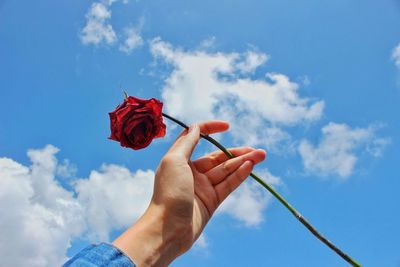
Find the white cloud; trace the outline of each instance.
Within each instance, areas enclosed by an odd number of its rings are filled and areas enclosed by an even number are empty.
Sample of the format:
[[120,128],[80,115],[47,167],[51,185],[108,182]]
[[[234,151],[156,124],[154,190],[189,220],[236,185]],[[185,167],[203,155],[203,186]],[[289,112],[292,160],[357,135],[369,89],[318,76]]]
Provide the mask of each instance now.
[[205,120],[216,118],[229,120],[232,124],[232,132],[236,141],[243,144],[252,145],[261,145],[266,146],[270,149],[282,142],[287,142],[291,138],[282,128],[317,120],[321,117],[324,107],[324,101],[316,101],[300,96],[298,92],[298,84],[291,81],[286,75],[275,73],[266,73],[266,79],[252,79],[249,75],[269,58],[266,54],[248,51],[242,54],[236,53],[224,53],[218,52],[212,53],[201,50],[187,51],[177,48],[159,38],[155,38],[150,42],[151,51],[154,57],[162,60],[174,68],[165,81],[162,93],[166,112],[189,122]]
[[[110,22],[112,14],[111,7],[114,3],[119,2],[119,0],[102,0],[93,3],[86,15],[86,25],[82,30],[80,36],[82,43],[87,45],[89,44],[98,45],[102,43],[109,45],[114,44],[118,39],[117,35]],[[141,27],[143,26],[143,19],[142,19],[137,27],[126,27],[124,30],[125,41],[119,46],[119,50],[128,54],[134,49],[142,45],[143,45],[143,40],[140,34]],[[129,0],[122,0],[122,4],[127,4]]]
[[[254,181],[246,181],[221,204],[217,211],[218,214],[227,214],[242,222],[246,226],[250,227],[259,225],[263,220],[263,212],[271,201],[272,197],[267,191]],[[278,186],[282,184],[281,179],[273,175],[266,170],[262,171],[255,172],[261,176],[270,186]]]
[[123,44],[120,45],[119,50],[123,52],[130,54],[132,50],[139,47],[143,45],[144,41],[140,34],[141,28],[143,23],[142,19],[138,26],[132,27],[128,27],[124,30],[126,38]]
[[299,151],[302,158],[305,169],[310,172],[321,176],[332,175],[337,175],[343,179],[351,175],[355,167],[358,157],[356,154],[358,148],[363,148],[368,152],[374,156],[380,156],[384,148],[390,141],[388,138],[377,138],[375,132],[378,127],[374,126],[370,126],[367,128],[352,128],[345,124],[338,124],[332,122],[322,128],[322,137],[318,145],[315,146],[306,140],[301,141],[299,147]]
[[400,44],[393,50],[392,54],[392,58],[394,61],[397,67],[400,68]]
[[101,43],[112,44],[117,40],[116,34],[111,24],[108,22],[111,18],[111,12],[108,7],[115,1],[109,1],[109,3],[96,2],[92,4],[86,16],[86,25],[82,30],[80,38],[83,44],[92,44],[97,45]]
[[89,234],[90,239],[95,240],[108,240],[108,234],[113,229],[119,229],[127,227],[139,217],[145,210],[150,200],[153,188],[154,172],[150,170],[146,171],[139,170],[135,173],[131,173],[128,169],[117,165],[103,165],[99,171],[92,171],[87,179],[81,179],[76,182],[75,189],[78,194],[78,200],[84,208],[88,226],[91,231]]
[[0,158],[0,227],[2,231],[0,238],[0,266],[60,266],[66,259],[66,252],[75,236],[89,237],[91,241],[108,240],[108,235],[112,230],[127,226],[135,220],[143,211],[150,199],[154,174],[152,171],[138,171],[134,173],[123,167],[115,165],[103,165],[99,171],[92,171],[87,179],[76,180],[75,188],[76,196],[71,192],[64,189],[55,178],[60,167],[66,163],[59,164],[55,156],[59,150],[51,144],[42,149],[28,150],[28,156],[32,163],[31,166],[25,166],[7,158]]
[[0,265],[5,266],[59,266],[65,259],[65,253],[70,244],[71,238],[81,233],[85,228],[81,203],[72,197],[72,193],[65,190],[54,180],[54,173],[56,169],[57,162],[54,156],[58,149],[50,145],[41,150],[30,150],[28,154],[32,164],[29,168],[7,158],[0,158],[0,227],[2,231],[0,238]]
[[[2,231],[0,238],[0,266],[59,266],[66,261],[66,253],[75,237],[86,238],[92,242],[107,241],[111,231],[127,227],[143,213],[149,202],[153,188],[154,172],[150,170],[145,171],[139,170],[133,173],[126,168],[115,164],[103,164],[99,170],[92,170],[87,178],[75,179],[71,185],[74,189],[74,193],[63,188],[57,181],[56,177],[59,173],[60,166],[66,166],[65,160],[59,163],[55,154],[60,150],[50,144],[41,149],[30,149],[27,154],[31,162],[31,166],[25,166],[9,158],[0,158],[0,227]],[[231,200],[227,199],[225,206],[221,211],[228,214],[250,226],[258,224],[262,219],[262,211],[265,207],[269,198],[258,185],[248,184],[238,191]],[[205,249],[208,243],[203,235],[197,241],[196,246]],[[247,209],[252,209],[251,214],[247,214]],[[275,178],[270,182],[277,183]],[[238,206],[236,201],[243,203]]]

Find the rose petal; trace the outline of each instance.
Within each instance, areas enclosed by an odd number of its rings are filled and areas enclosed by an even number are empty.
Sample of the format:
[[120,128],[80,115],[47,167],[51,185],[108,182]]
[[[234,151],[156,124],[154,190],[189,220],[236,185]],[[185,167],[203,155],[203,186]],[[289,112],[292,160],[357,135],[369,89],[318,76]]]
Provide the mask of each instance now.
[[120,142],[121,146],[128,147],[134,149],[140,149],[148,146],[154,138],[163,137],[166,132],[166,126],[163,121],[162,112],[163,103],[154,98],[147,100],[129,96],[112,112],[109,113],[110,121],[111,134],[109,138]]

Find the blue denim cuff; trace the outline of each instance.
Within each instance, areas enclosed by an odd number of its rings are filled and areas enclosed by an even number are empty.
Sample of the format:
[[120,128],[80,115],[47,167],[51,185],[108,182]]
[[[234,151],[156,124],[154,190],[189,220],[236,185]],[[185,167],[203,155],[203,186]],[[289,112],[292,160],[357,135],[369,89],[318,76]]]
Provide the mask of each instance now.
[[132,260],[121,251],[117,248],[110,244],[104,243],[97,244],[99,245],[94,244],[87,247],[81,251],[63,265],[63,267],[95,267],[99,266],[122,267],[136,267]]

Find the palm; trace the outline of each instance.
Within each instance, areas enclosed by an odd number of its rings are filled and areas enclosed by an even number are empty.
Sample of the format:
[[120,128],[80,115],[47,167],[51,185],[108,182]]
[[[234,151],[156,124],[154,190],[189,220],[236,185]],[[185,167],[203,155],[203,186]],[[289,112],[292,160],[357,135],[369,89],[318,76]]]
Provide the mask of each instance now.
[[[246,147],[229,149],[236,158],[230,159],[221,151],[211,153],[193,161],[189,160],[193,150],[195,143],[190,146],[184,140],[185,132],[176,141],[161,162],[156,175],[155,185],[153,197],[153,201],[156,205],[163,204],[168,212],[169,221],[177,227],[186,233],[191,233],[186,239],[188,247],[197,238],[217,208],[226,197],[241,184],[251,171],[254,164],[264,160],[266,152]],[[200,130],[206,134],[223,131],[227,129],[227,124],[220,122],[208,122],[210,123],[200,124]]]
[[193,211],[193,216],[192,220],[194,229],[193,230],[196,237],[197,237],[211,217],[211,216],[217,208],[220,202],[214,187],[210,181],[209,177],[204,173],[202,173],[192,165],[193,177],[194,184]]

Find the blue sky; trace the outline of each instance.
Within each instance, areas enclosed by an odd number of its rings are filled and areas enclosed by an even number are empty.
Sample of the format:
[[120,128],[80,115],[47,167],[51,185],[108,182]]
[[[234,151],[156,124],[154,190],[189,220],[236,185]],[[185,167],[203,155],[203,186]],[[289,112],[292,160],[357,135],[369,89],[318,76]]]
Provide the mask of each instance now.
[[[257,170],[329,239],[366,266],[399,266],[400,218],[398,212],[400,178],[396,168],[399,161],[400,107],[400,2],[394,0],[380,1],[276,1],[125,1],[121,0],[77,1],[0,1],[0,227],[5,229],[0,238],[0,265],[37,266],[55,266],[91,242],[111,240],[141,214],[150,198],[153,172],[179,130],[169,123],[167,137],[155,141],[149,148],[139,151],[128,150],[107,139],[109,132],[108,114],[122,99],[121,86],[132,95],[145,98],[155,97],[164,101],[165,111],[187,122],[218,118],[231,122],[231,132],[217,137],[228,146],[251,145],[268,150],[268,158]],[[191,251],[175,261],[171,266],[347,266],[343,261],[313,237],[276,201],[249,179],[223,206],[207,227],[204,235]],[[195,157],[214,149],[203,141],[195,152]]]

